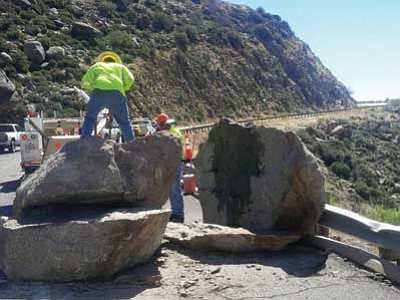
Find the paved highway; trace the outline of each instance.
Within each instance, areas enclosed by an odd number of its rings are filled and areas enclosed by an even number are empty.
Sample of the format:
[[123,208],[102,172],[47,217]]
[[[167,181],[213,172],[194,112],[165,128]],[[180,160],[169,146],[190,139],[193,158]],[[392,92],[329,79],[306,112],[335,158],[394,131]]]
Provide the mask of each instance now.
[[[400,300],[400,290],[380,276],[361,269],[349,262],[333,254],[328,255],[310,247],[295,245],[283,251],[272,253],[267,252],[238,255],[219,253],[190,252],[167,244],[162,247],[161,253],[154,261],[135,268],[117,277],[114,281],[103,283],[32,284],[7,282],[0,274],[0,299],[77,299],[81,300],[102,299],[136,299],[141,300],[182,299],[242,300],[265,299],[291,300],[296,299],[320,300],[324,299],[341,300],[345,299],[360,300]],[[19,153],[0,155],[0,214],[10,214],[15,191],[23,174],[19,167]],[[191,197],[185,197],[187,222],[202,220],[200,205],[197,200]],[[158,280],[162,284],[154,284]]]
[[10,215],[11,211],[11,207],[15,196],[15,191],[18,186],[23,175],[23,173],[20,167],[20,151],[15,153],[8,153],[0,154],[0,215]]

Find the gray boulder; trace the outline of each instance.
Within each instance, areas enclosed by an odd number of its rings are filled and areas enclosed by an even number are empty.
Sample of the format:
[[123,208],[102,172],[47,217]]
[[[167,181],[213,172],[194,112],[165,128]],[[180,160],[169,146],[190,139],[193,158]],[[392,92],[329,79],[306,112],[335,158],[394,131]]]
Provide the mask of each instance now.
[[274,128],[256,127],[245,127],[228,120],[223,120],[210,132],[208,141],[201,146],[196,164],[197,170],[197,177],[204,222],[235,227],[242,227],[256,233],[267,233],[273,230],[283,230],[303,234],[313,230],[314,225],[322,214],[325,202],[324,178],[316,159],[305,147],[297,136],[291,132],[285,132]]
[[26,0],[12,0],[12,2],[21,7],[27,9],[25,8],[30,8],[32,5],[30,1]]
[[46,57],[45,55],[45,51],[42,45],[39,41],[31,40],[30,41],[26,41],[24,45],[24,51],[29,60],[37,64],[40,64],[44,62]]
[[81,280],[107,279],[120,271],[145,262],[152,257],[154,253],[160,245],[170,214],[170,210],[148,210],[131,208],[112,210],[83,210],[78,211],[64,210],[55,211],[50,214],[42,213],[23,223],[11,219],[3,223],[0,232],[0,268],[7,276],[9,280],[22,281],[40,281],[61,282]]
[[15,91],[15,86],[9,79],[3,70],[0,69],[0,105],[8,104],[8,103],[12,97]]
[[68,143],[58,152],[48,158],[39,169],[25,180],[17,191],[14,203],[14,216],[19,220],[25,212],[47,206],[64,205],[104,205],[147,206],[160,207],[165,204],[168,199],[169,193],[175,180],[180,159],[180,146],[178,140],[170,135],[159,134],[142,139],[138,139],[121,145],[109,140],[105,140],[95,137],[91,137]]
[[87,40],[93,40],[98,37],[102,36],[102,32],[96,28],[86,23],[80,22],[74,22],[72,26],[71,33],[72,35],[78,39]]
[[244,253],[258,251],[275,251],[283,249],[289,244],[299,240],[301,236],[295,235],[284,235],[280,234],[258,235],[242,228],[234,228],[217,225],[198,223],[186,224],[168,223],[164,238],[173,243],[192,250],[218,251],[234,253]]
[[46,51],[46,55],[48,58],[49,59],[53,59],[58,60],[64,58],[65,54],[65,49],[62,47],[57,46],[55,47],[51,47]]
[[13,63],[13,59],[12,58],[9,54],[5,52],[1,52],[0,55],[0,63],[4,65],[11,64]]

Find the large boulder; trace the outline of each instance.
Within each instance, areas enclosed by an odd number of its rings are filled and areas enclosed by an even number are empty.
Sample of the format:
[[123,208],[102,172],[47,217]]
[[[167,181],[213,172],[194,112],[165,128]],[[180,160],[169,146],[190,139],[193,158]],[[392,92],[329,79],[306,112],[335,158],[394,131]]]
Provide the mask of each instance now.
[[107,279],[120,271],[145,262],[151,257],[160,245],[170,214],[170,210],[150,210],[134,208],[127,209],[107,209],[87,210],[83,209],[78,211],[64,210],[55,211],[51,214],[43,213],[21,223],[11,219],[5,222],[0,229],[0,268],[10,280],[23,281],[42,281],[61,282],[81,280]]
[[13,95],[15,91],[15,86],[9,79],[3,70],[0,69],[0,106],[8,103]]
[[164,239],[181,246],[193,250],[216,251],[235,253],[243,253],[268,250],[269,251],[276,251],[285,248],[288,244],[296,242],[300,239],[300,235],[284,235],[280,234],[258,235],[242,228],[234,228],[217,225],[200,223],[185,224],[173,223],[168,223],[165,233]]
[[61,150],[47,159],[38,170],[25,180],[17,191],[14,203],[14,215],[18,220],[28,211],[56,205],[104,205],[147,206],[160,207],[165,204],[168,199],[170,191],[175,180],[180,160],[180,145],[177,139],[167,134],[158,134],[144,139],[138,139],[121,145],[109,140],[105,140],[95,137],[90,137],[67,143]]
[[322,214],[325,202],[324,178],[316,159],[305,147],[297,136],[291,132],[285,132],[274,128],[256,127],[245,127],[226,119],[212,129],[207,142],[201,146],[197,160],[197,177],[204,222],[235,227],[242,227],[256,233],[265,233],[275,230],[285,230],[303,234],[312,230],[314,225]]
[[74,22],[72,26],[71,33],[72,35],[78,39],[87,40],[94,40],[94,39],[102,36],[102,32],[96,28],[86,23],[80,22]]
[[46,56],[45,55],[45,51],[42,45],[39,41],[31,40],[25,42],[24,47],[24,51],[29,60],[37,64],[40,64],[45,61]]
[[50,47],[46,52],[46,56],[50,59],[60,60],[61,59],[65,57],[65,50],[63,47],[57,46],[53,46],[55,47]]

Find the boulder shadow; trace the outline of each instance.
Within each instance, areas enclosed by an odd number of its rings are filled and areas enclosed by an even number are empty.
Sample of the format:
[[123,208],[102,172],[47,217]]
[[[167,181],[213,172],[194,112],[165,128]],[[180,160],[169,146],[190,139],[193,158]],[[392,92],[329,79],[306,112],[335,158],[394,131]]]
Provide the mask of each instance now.
[[142,293],[146,290],[160,287],[162,278],[156,262],[158,255],[156,254],[149,262],[121,272],[108,281],[73,282],[61,283],[42,283],[20,282],[8,282],[0,269],[0,299],[23,299],[30,300],[53,299],[63,300],[86,299],[131,299]]
[[315,248],[306,245],[302,242],[298,242],[290,245],[285,249],[278,251],[264,251],[245,253],[231,253],[211,251],[199,251],[186,249],[178,245],[171,243],[164,246],[181,253],[204,264],[213,266],[226,265],[240,265],[257,264],[269,267],[280,268],[288,274],[297,277],[306,278],[304,277],[318,276],[318,273],[326,268],[326,261],[328,257],[325,253]]
[[6,193],[4,194],[11,193],[12,193],[16,191],[20,184],[21,180],[21,178],[16,180],[5,182],[0,183],[0,193]]

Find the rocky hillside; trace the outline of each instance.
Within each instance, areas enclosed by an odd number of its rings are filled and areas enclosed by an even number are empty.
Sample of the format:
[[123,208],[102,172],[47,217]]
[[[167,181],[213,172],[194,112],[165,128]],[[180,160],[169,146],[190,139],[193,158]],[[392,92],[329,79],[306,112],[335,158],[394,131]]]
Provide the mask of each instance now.
[[3,103],[0,118],[5,119],[15,115],[15,111],[22,111],[26,103],[32,103],[50,115],[55,109],[60,115],[69,116],[75,115],[84,107],[71,88],[79,83],[81,76],[102,50],[112,50],[118,52],[136,76],[137,83],[128,96],[130,109],[136,115],[153,115],[162,110],[174,115],[176,119],[197,122],[221,116],[241,117],[275,112],[296,111],[326,108],[339,105],[352,105],[354,101],[345,86],[337,80],[313,53],[305,43],[296,37],[289,25],[278,16],[270,14],[261,9],[256,10],[215,0],[115,0],[111,1],[57,0],[0,0],[0,104]]
[[362,119],[331,121],[326,123],[322,123],[316,127],[312,127],[300,131],[299,135],[311,151],[322,160],[327,168],[327,176],[331,192],[331,198],[335,204],[341,205],[363,213],[370,213],[365,208],[380,208],[391,212],[396,218],[383,220],[400,224],[400,114],[393,114],[371,115],[368,120]]

